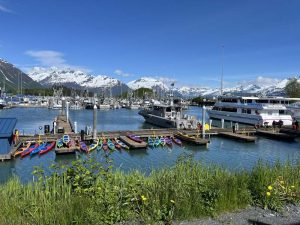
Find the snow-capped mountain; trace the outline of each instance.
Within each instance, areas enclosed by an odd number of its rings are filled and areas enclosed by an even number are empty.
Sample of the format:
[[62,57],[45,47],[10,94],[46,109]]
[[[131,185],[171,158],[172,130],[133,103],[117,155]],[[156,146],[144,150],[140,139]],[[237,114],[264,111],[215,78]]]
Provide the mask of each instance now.
[[29,72],[29,76],[34,80],[45,86],[51,86],[55,84],[61,84],[68,87],[77,88],[85,88],[89,89],[93,91],[98,91],[101,89],[112,88],[113,95],[121,91],[121,85],[124,92],[128,90],[127,85],[116,79],[105,75],[101,75],[95,76],[87,73],[83,71],[69,68],[63,68],[51,67],[49,68],[35,67]]
[[154,90],[158,90],[157,89],[166,91],[170,89],[169,88],[165,83],[164,84],[161,80],[150,77],[142,77],[142,78],[132,81],[126,84],[132,89],[135,90],[139,88],[149,88]]

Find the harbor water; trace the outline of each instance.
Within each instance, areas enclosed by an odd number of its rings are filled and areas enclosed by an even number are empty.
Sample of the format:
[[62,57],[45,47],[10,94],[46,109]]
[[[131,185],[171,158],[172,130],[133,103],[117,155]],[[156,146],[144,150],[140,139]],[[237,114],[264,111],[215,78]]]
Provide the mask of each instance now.
[[[139,170],[144,173],[149,173],[153,170],[173,166],[181,156],[189,156],[196,160],[208,165],[215,164],[222,166],[230,170],[250,169],[260,160],[272,163],[279,161],[283,162],[287,160],[294,162],[300,161],[300,143],[299,139],[294,142],[283,142],[259,137],[255,143],[246,143],[218,137],[211,137],[210,143],[207,147],[203,146],[197,146],[186,144],[182,147],[174,146],[171,148],[166,147],[142,149],[143,150],[115,151],[112,155],[114,167],[127,172],[133,170]],[[33,179],[32,172],[36,166],[42,167],[46,172],[50,172],[50,167],[53,163],[68,164],[80,157],[92,157],[101,162],[104,153],[95,151],[87,156],[79,153],[75,155],[56,155],[54,150],[42,156],[38,156],[21,158],[0,163],[0,182],[4,182],[13,176],[18,176],[24,183]],[[36,133],[42,132],[39,128],[49,124],[51,128],[53,119],[58,115],[59,111],[45,108],[12,108],[14,109],[0,110],[0,117],[16,117],[18,121],[16,128],[19,129],[21,134]],[[144,123],[144,119],[138,114],[138,110],[119,109],[117,110],[99,110],[97,116],[97,125],[98,131],[127,130],[133,130],[150,128],[155,126]],[[92,110],[70,110],[70,118],[78,123],[78,131],[85,129],[86,125],[92,126],[92,122],[93,114]],[[201,108],[197,107],[191,107],[186,113],[195,116],[201,120]]]

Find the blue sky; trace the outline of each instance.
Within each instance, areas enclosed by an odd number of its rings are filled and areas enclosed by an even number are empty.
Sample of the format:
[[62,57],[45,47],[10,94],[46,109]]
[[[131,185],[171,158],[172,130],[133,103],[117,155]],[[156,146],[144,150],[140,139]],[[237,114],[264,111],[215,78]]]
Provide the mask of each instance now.
[[254,79],[259,76],[274,78],[284,78],[291,75],[299,75],[300,67],[300,0],[253,0],[249,1],[197,0],[192,1],[162,0],[53,0],[0,0],[0,57],[13,63],[25,70],[33,66],[68,66],[86,69],[94,74],[108,74],[126,82],[144,76],[162,77],[177,80],[179,85],[186,84],[198,86],[219,86],[221,71],[221,46],[224,45],[224,78],[228,85],[241,81]]

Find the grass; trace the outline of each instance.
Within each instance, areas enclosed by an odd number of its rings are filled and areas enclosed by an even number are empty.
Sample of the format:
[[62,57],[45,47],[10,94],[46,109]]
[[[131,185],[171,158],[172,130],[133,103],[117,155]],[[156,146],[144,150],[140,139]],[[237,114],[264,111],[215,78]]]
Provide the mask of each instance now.
[[190,160],[178,162],[174,167],[152,172],[148,177],[137,171],[126,174],[119,171],[112,173],[109,158],[107,158],[106,165],[101,165],[93,161],[75,161],[72,166],[65,168],[55,168],[51,176],[46,177],[41,169],[33,171],[38,180],[24,185],[16,178],[0,186],[0,224],[113,224],[127,222],[145,224],[159,223],[164,224],[170,224],[174,219],[178,220],[214,216],[224,212],[240,209],[252,205],[279,210],[286,204],[300,202],[300,164],[292,165],[288,163],[271,165],[260,162],[250,171],[231,172],[217,166],[208,167]]

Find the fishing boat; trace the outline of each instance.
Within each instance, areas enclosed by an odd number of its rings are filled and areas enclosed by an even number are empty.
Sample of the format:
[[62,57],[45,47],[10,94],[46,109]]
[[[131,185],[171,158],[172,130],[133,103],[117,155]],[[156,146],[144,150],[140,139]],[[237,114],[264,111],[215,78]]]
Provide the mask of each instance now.
[[31,146],[31,143],[29,142],[25,144],[24,143],[22,148],[21,148],[13,154],[13,157],[16,157],[20,155]]
[[114,138],[111,140],[113,144],[114,144],[116,149],[120,150],[122,148],[121,145],[118,144]]
[[170,148],[172,145],[172,141],[169,137],[165,137],[165,142]]
[[128,150],[129,148],[129,146],[128,146],[124,143],[118,139],[115,139],[117,143],[121,146],[123,146],[121,147]]
[[107,142],[109,149],[114,150],[116,150],[115,146],[111,140],[109,138]]
[[79,143],[79,147],[81,151],[88,152],[88,148],[86,144],[82,141],[80,142]]
[[172,139],[172,141],[176,144],[180,146],[182,146],[182,144],[181,140],[173,136]]
[[208,140],[204,139],[202,139],[199,137],[189,135],[182,132],[178,132],[174,134],[174,136],[181,140],[195,144],[200,145],[204,145],[208,143]]
[[34,150],[37,148],[38,148],[39,144],[35,143],[37,144],[32,145],[27,149],[21,153],[21,156],[22,158],[28,155]]
[[136,142],[141,143],[144,141],[137,136],[132,134],[128,134],[127,137],[132,140]]
[[97,148],[99,143],[98,142],[100,141],[97,140],[96,142],[91,144],[88,149],[88,152],[90,152],[96,149]]
[[156,137],[154,141],[154,146],[157,147],[161,144],[161,141],[159,137]]
[[46,147],[42,149],[38,154],[40,155],[44,154],[48,152],[54,148],[56,143],[54,140],[53,142],[49,143],[45,146]]
[[46,143],[42,143],[42,144],[37,147],[37,148],[30,152],[30,156],[32,156],[38,153],[43,149],[44,149],[44,148],[46,145]]
[[154,147],[154,142],[152,138],[150,137],[148,137],[148,146],[153,147]]
[[65,135],[67,134],[63,135],[62,139],[63,143],[67,146],[69,146],[70,140],[71,140],[69,135]]

